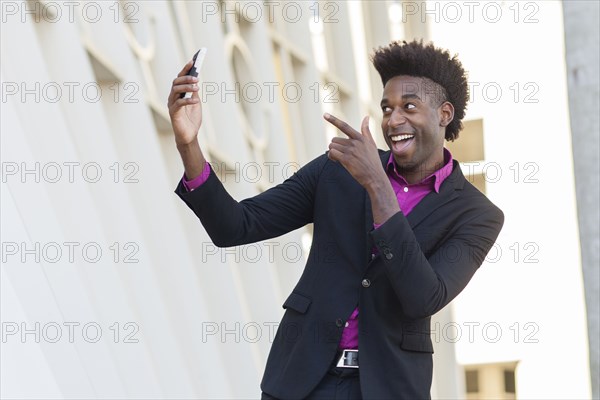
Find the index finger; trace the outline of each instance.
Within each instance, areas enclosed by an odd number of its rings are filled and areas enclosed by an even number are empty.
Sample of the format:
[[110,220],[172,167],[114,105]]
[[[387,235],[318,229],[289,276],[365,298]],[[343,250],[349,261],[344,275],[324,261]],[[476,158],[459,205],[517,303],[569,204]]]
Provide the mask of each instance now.
[[335,117],[328,113],[326,113],[322,116],[329,122],[352,139],[358,139],[362,137],[362,135],[345,122]]
[[193,60],[190,60],[183,68],[178,74],[177,77],[181,77],[182,76],[187,75],[187,73],[190,69],[192,66]]

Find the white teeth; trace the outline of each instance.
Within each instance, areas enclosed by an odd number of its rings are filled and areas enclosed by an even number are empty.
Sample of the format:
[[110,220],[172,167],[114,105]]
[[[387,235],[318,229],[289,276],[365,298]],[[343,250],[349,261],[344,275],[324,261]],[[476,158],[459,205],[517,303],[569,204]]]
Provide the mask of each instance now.
[[407,135],[402,135],[392,136],[391,139],[394,142],[400,141],[402,140],[409,139],[414,137],[414,135],[406,134]]

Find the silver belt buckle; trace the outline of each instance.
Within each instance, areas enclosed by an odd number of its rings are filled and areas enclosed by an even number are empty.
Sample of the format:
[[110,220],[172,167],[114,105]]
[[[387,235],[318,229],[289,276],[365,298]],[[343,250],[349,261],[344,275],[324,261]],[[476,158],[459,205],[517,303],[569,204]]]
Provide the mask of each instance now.
[[336,366],[342,368],[359,368],[358,357],[358,349],[346,349],[348,350],[343,350],[342,355]]

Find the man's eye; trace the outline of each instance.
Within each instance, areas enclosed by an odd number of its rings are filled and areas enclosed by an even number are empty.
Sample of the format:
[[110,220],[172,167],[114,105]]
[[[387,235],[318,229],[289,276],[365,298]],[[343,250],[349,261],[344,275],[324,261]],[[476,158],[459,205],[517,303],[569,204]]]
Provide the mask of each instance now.
[[416,108],[416,105],[412,103],[407,103],[405,106],[405,108],[410,109],[412,109]]
[[389,113],[392,111],[392,108],[388,106],[384,106],[383,105],[382,110],[384,114]]

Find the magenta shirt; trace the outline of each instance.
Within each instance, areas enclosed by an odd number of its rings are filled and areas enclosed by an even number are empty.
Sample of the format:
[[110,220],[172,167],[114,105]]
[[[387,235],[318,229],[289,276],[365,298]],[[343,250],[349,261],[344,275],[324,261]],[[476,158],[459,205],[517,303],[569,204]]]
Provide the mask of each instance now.
[[[396,196],[401,210],[406,217],[422,199],[428,194],[434,190],[438,194],[442,182],[451,174],[453,166],[452,155],[448,150],[444,148],[444,166],[439,169],[418,183],[412,184],[408,184],[404,178],[398,174],[393,161],[393,155],[391,152],[386,168],[386,172]],[[339,349],[358,349],[358,321],[359,309],[357,305],[355,310],[350,315],[345,325],[339,345]],[[192,191],[204,183],[208,178],[210,174],[209,162],[206,162],[202,174],[191,181],[187,181],[184,173],[182,180],[184,186],[188,191]],[[374,229],[378,229],[380,225],[374,224]],[[375,247],[371,250],[375,253],[377,250]]]

